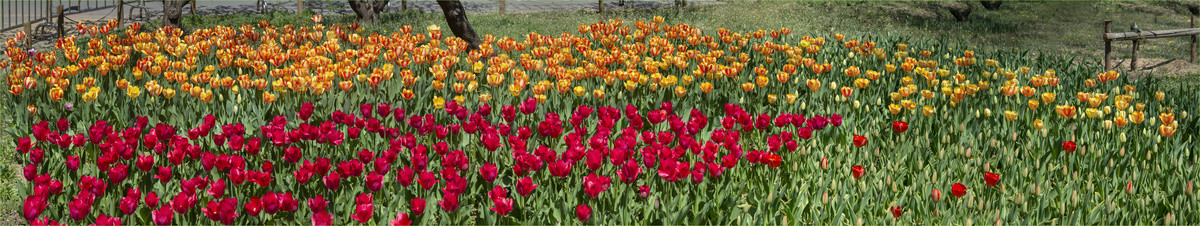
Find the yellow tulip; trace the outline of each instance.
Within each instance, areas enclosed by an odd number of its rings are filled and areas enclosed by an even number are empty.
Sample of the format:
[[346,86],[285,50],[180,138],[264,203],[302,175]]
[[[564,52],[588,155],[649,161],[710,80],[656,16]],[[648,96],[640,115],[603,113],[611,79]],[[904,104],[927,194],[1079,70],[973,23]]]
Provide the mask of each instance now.
[[1012,121],[1017,119],[1018,113],[1014,111],[1005,111],[1004,114],[1004,118],[1009,121]]
[[136,86],[131,86],[126,89],[126,94],[131,98],[137,98],[141,93],[141,89]]
[[439,96],[435,96],[432,101],[433,107],[436,109],[441,109],[445,107],[445,100],[441,97]]

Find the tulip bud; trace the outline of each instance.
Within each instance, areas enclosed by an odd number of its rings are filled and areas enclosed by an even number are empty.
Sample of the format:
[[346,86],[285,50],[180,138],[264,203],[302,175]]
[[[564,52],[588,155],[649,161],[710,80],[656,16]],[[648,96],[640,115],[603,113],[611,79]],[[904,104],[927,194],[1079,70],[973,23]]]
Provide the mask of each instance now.
[[827,159],[827,158],[824,157],[821,159],[820,166],[822,170],[827,170],[829,167],[829,163]]
[[853,107],[856,109],[860,108],[861,104],[860,101],[856,100],[853,103]]
[[969,217],[965,220],[965,224],[964,225],[968,226],[972,226],[973,224],[972,219]]
[[997,217],[995,224],[995,226],[1002,226],[1002,220],[998,218]]
[[991,115],[992,114],[990,109],[984,109],[984,116],[986,117],[990,117]]
[[1130,195],[1134,194],[1134,187],[1132,183],[1133,182],[1128,182],[1126,187],[1125,192]]
[[823,205],[827,205],[829,201],[829,197],[827,193],[828,192],[823,192],[821,201]]
[[1121,132],[1119,136],[1119,141],[1123,143],[1127,141],[1127,138],[1125,132]]
[[862,226],[863,224],[863,219],[862,217],[858,217],[856,221],[856,226]]
[[971,156],[973,148],[969,147],[966,151],[965,153],[965,157],[967,158],[971,158]]
[[1185,184],[1184,189],[1184,194],[1191,196],[1193,193],[1193,182],[1189,182]]
[[935,202],[940,202],[941,200],[941,192],[937,189],[933,189],[933,190],[930,195],[932,200]]
[[1164,220],[1164,225],[1172,225],[1174,222],[1174,214],[1171,212],[1169,212],[1165,215]]

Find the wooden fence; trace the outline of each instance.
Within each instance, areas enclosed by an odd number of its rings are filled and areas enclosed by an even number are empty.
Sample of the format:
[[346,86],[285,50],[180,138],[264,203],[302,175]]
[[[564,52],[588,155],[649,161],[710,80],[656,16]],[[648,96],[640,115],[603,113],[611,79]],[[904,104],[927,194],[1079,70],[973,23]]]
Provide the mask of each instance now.
[[1104,31],[1103,38],[1105,42],[1104,63],[1105,71],[1113,69],[1111,54],[1113,41],[1132,41],[1133,43],[1131,50],[1130,70],[1136,70],[1139,56],[1139,52],[1141,40],[1148,39],[1176,37],[1189,37],[1189,61],[1193,63],[1197,63],[1197,35],[1200,35],[1200,28],[1197,28],[1197,16],[1191,16],[1190,21],[1190,28],[1152,31],[1141,31],[1121,32],[1113,33],[1111,30],[1111,20],[1104,21]]

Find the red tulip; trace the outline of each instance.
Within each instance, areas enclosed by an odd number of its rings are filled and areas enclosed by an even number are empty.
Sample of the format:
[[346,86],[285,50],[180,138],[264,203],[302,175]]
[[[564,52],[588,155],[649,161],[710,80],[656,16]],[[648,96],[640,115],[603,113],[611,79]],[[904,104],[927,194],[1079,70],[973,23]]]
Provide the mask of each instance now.
[[159,202],[159,198],[155,192],[149,192],[144,198],[143,202],[150,208],[154,208],[158,207]]
[[851,168],[851,171],[852,175],[855,179],[859,179],[864,176],[865,172],[863,166],[859,165],[856,165]]
[[111,217],[107,216],[104,214],[100,214],[96,219],[94,225],[122,225],[121,220],[120,218],[116,217]]
[[76,156],[68,156],[66,161],[65,162],[65,166],[72,171],[76,171],[79,167],[80,159]]
[[365,182],[365,186],[372,192],[377,191],[381,189],[383,184],[383,176],[374,171],[373,171],[369,173],[369,174],[366,178]]
[[24,205],[22,209],[23,217],[29,222],[33,222],[39,216],[40,216],[45,209],[47,205],[45,196],[32,195],[27,197],[24,201]]
[[779,167],[781,164],[781,158],[778,154],[772,153],[768,153],[763,157],[762,161],[769,166],[773,168]]
[[152,220],[155,225],[164,226],[172,224],[173,217],[175,213],[171,209],[168,205],[163,205],[158,209],[152,212]]
[[1076,150],[1076,143],[1073,141],[1064,141],[1062,145],[1064,150],[1069,153],[1075,152]]
[[597,176],[594,172],[588,176],[585,176],[583,180],[584,192],[589,196],[593,198],[598,197],[599,193],[607,190],[610,185],[611,179],[605,176]]
[[313,112],[314,108],[312,102],[302,103],[300,110],[297,112],[297,116],[302,120],[307,121],[311,116]]
[[451,192],[447,190],[443,190],[442,200],[437,202],[445,211],[449,212],[453,212],[457,210],[460,206],[458,194]]
[[638,196],[642,198],[646,198],[648,197],[650,193],[650,189],[648,186],[644,185],[638,187]]
[[482,178],[489,183],[492,183],[497,178],[498,174],[499,173],[497,168],[494,164],[488,163],[484,163],[482,167],[481,167],[479,171],[481,175]]
[[892,125],[893,129],[898,133],[903,133],[906,131],[907,131],[909,125],[907,122],[899,121],[894,121]]
[[858,135],[854,135],[853,140],[853,142],[854,146],[858,147],[862,147],[866,145],[867,143],[867,138],[863,136]]
[[259,214],[262,210],[263,209],[261,200],[258,198],[251,198],[250,200],[243,205],[243,209],[251,216],[258,216]]
[[432,189],[433,187],[438,181],[433,173],[428,171],[423,171],[425,172],[421,172],[419,178],[417,179],[418,183],[422,186],[423,189],[428,190]]
[[899,218],[902,214],[902,207],[898,206],[893,206],[889,209],[892,214],[894,218]]
[[411,220],[409,218],[408,214],[404,213],[397,213],[396,218],[390,221],[390,225],[395,226],[407,226],[411,224]]
[[354,214],[351,217],[361,223],[365,223],[371,220],[373,213],[373,207],[374,207],[372,203],[362,204],[356,205]]
[[172,178],[172,168],[171,168],[167,166],[160,166],[158,169],[158,174],[154,176],[154,177],[159,179],[161,183],[165,184],[165,183],[169,182]]
[[[396,180],[401,186],[406,187],[412,184],[414,177],[414,172],[409,166],[405,166],[399,169],[396,176]],[[419,215],[418,213],[413,215]]]
[[493,200],[494,205],[491,209],[501,216],[507,215],[513,208],[513,199],[509,198],[502,198],[500,199]]
[[321,211],[323,212],[314,212],[311,217],[312,226],[313,225],[332,225],[333,219],[333,215],[325,211]]
[[966,189],[967,189],[963,184],[959,183],[956,183],[952,185],[952,190],[951,188],[952,194],[956,197],[961,197],[965,195],[966,193]]
[[421,215],[425,209],[426,205],[425,199],[419,198],[413,198],[410,202],[410,212],[414,215]]
[[[642,168],[636,163],[636,161],[631,158],[624,163],[620,169],[618,169],[617,173],[620,178],[621,182],[629,184],[635,182],[637,179],[638,175],[642,172]],[[568,163],[570,161],[562,161]]]
[[323,178],[323,183],[326,187],[327,189],[332,190],[337,190],[339,187],[341,178],[340,178],[338,173],[336,172],[330,172],[324,177]]
[[577,206],[576,211],[576,215],[579,220],[583,222],[585,222],[589,219],[590,219],[592,211],[591,210],[587,205],[581,204]]
[[[555,161],[548,166],[551,175],[557,177],[562,178],[567,176],[570,174],[572,166],[575,162],[565,159],[561,159],[556,161]],[[621,171],[618,171],[619,176],[621,173]]]
[[525,177],[520,179],[519,179],[516,186],[517,188],[518,193],[523,196],[528,196],[538,185],[533,183],[532,179],[529,177]]
[[990,186],[996,186],[1000,178],[998,174],[996,174],[989,172],[985,172],[984,178],[987,185]]
[[138,208],[139,202],[139,197],[131,196],[126,196],[120,200],[120,204],[117,208],[121,210],[121,212],[127,215],[132,214]]

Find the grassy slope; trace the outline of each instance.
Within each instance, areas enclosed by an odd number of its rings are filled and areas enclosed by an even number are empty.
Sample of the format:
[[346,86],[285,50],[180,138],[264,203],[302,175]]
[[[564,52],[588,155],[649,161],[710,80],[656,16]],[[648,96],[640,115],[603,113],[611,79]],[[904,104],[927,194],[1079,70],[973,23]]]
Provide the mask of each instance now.
[[[923,3],[897,2],[733,2],[728,4],[691,7],[678,14],[672,9],[661,9],[615,12],[603,14],[572,12],[555,12],[505,15],[489,14],[469,15],[477,33],[501,36],[519,37],[530,32],[545,34],[575,33],[576,26],[611,18],[619,18],[627,21],[646,20],[658,15],[666,16],[669,23],[686,23],[712,33],[718,28],[743,31],[789,27],[798,35],[821,35],[833,32],[851,35],[886,34],[931,39],[942,39],[976,43],[979,49],[1031,50],[1049,53],[1090,57],[1094,63],[1102,53],[1100,35],[1103,20],[1114,20],[1114,31],[1127,31],[1130,23],[1138,23],[1141,28],[1149,30],[1187,27],[1188,21],[1183,6],[1167,2],[1006,2],[1000,10],[989,11],[976,6],[970,22],[954,22],[946,13]],[[7,133],[0,135],[0,190],[0,224],[22,224],[19,214],[22,197],[17,188],[22,182],[13,140]],[[185,25],[194,27],[231,26],[268,20],[275,24],[297,23],[303,25],[309,19],[304,15],[281,13],[260,15],[203,16],[186,18]],[[410,12],[384,13],[384,22],[367,28],[384,33],[407,24],[419,29],[431,24],[446,26],[440,13]],[[1186,38],[1146,40],[1143,47],[1144,57],[1181,59],[1186,60]],[[1117,58],[1128,53],[1129,41],[1116,44]],[[343,23],[352,21],[352,16],[327,16],[326,20]],[[14,114],[13,110],[0,106],[0,115]],[[1178,82],[1199,74],[1193,70]],[[0,123],[7,125],[12,120],[6,116]]]

